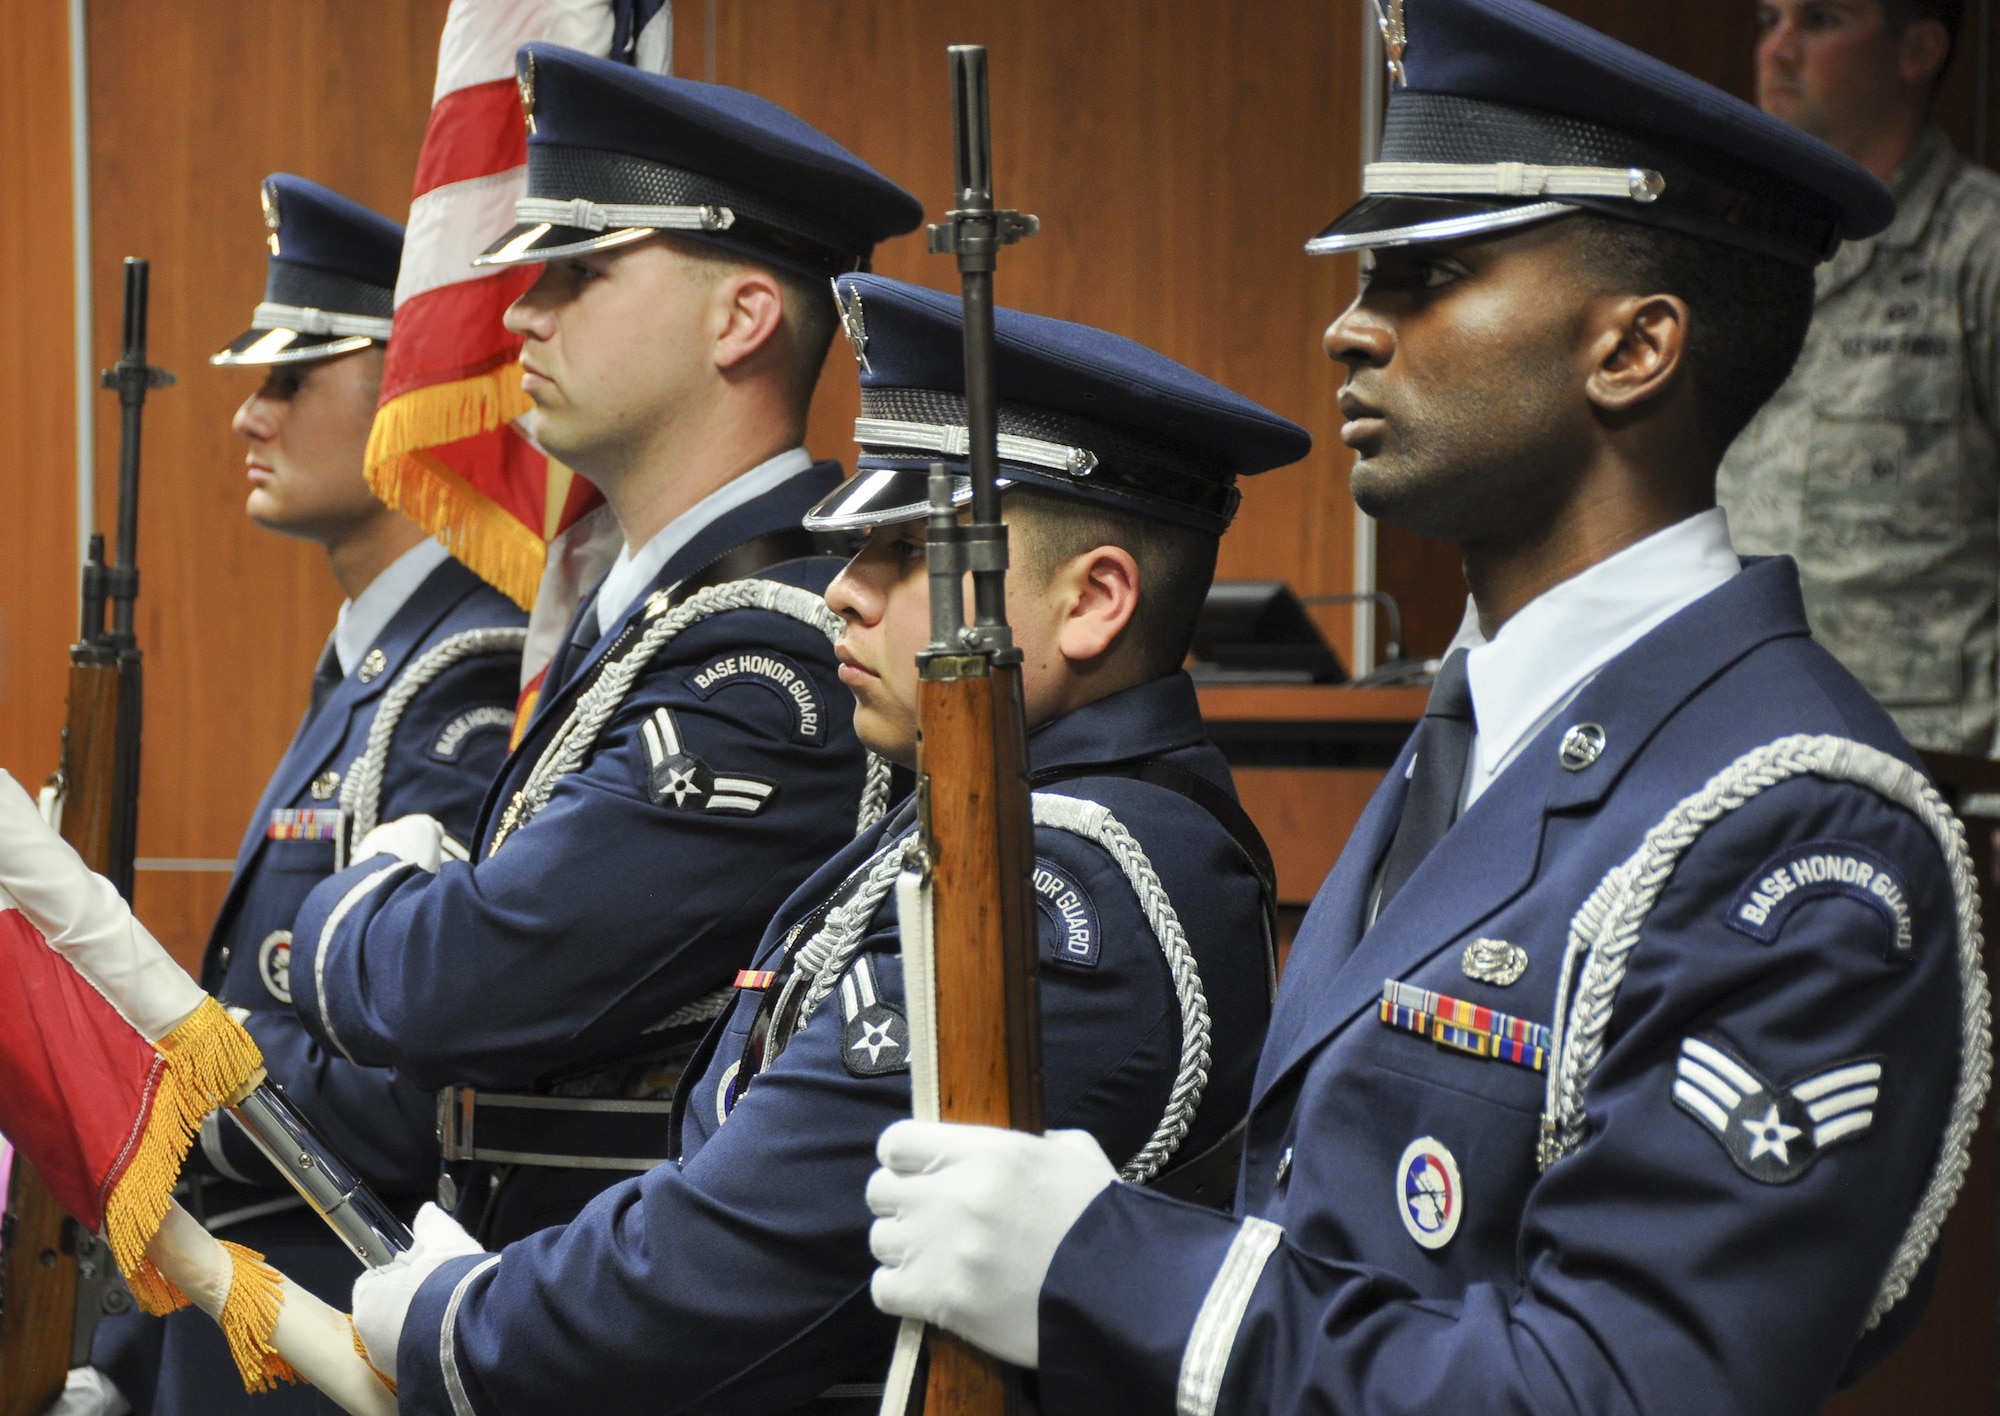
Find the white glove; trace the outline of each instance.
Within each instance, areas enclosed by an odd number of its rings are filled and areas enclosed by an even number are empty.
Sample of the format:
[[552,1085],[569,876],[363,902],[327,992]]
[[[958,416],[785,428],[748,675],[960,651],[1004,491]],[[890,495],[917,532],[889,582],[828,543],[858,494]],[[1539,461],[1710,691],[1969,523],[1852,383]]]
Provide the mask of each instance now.
[[[441,824],[435,817],[424,814],[411,814],[376,826],[364,836],[352,853],[351,860],[358,863],[378,854],[388,854],[432,874],[439,871],[447,837]],[[465,859],[462,847],[453,854],[459,859]]]
[[36,929],[151,1041],[165,1037],[204,1001],[204,993],[139,922],[108,881],[90,871],[76,852],[47,825],[38,806],[9,774],[0,769],[0,910],[17,906]]
[[85,1366],[69,1369],[63,1393],[44,1411],[43,1416],[128,1416],[132,1409],[128,1401],[105,1374],[97,1369]]
[[486,1252],[453,1218],[433,1204],[425,1203],[413,1222],[415,1245],[389,1265],[364,1271],[355,1282],[351,1301],[354,1326],[367,1349],[369,1360],[382,1372],[394,1376],[397,1350],[409,1308],[422,1283],[447,1260]]
[[905,1120],[885,1129],[876,1150],[884,1168],[871,1175],[865,1198],[877,1218],[870,1231],[870,1250],[881,1264],[870,1285],[875,1305],[889,1314],[920,1319],[947,1329],[1006,1361],[1029,1369],[1037,1366],[1039,1293],[1060,1242],[1095,1197],[1118,1177],[1093,1136],[1075,1129],[1038,1135],[981,1126]]

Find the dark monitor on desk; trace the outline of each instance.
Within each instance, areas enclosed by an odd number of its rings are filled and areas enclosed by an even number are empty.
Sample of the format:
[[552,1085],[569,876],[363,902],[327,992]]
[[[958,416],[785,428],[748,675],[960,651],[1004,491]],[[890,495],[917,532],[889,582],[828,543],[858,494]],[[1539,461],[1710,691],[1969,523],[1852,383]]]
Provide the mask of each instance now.
[[1199,681],[1344,683],[1346,671],[1304,608],[1283,581],[1218,581],[1210,588],[1194,629],[1192,649],[1196,663],[1191,671]]

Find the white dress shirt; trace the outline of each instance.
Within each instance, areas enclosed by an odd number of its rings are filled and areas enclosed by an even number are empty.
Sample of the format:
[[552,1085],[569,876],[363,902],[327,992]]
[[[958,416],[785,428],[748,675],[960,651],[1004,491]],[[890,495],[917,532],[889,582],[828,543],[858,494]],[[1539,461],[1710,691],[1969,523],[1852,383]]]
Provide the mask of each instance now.
[[1699,513],[1649,536],[1543,593],[1507,620],[1490,642],[1482,635],[1472,602],[1451,648],[1468,648],[1467,674],[1477,720],[1460,809],[1469,808],[1529,742],[1577,696],[1602,667],[1672,615],[1715,590],[1741,570],[1723,509]]
[[599,635],[609,634],[669,559],[715,521],[812,466],[812,457],[802,446],[779,454],[726,483],[682,513],[634,553],[628,545],[622,549],[598,589],[596,606]]
[[366,652],[425,579],[449,557],[443,545],[427,536],[381,571],[357,597],[342,604],[331,639],[343,678],[352,673]]

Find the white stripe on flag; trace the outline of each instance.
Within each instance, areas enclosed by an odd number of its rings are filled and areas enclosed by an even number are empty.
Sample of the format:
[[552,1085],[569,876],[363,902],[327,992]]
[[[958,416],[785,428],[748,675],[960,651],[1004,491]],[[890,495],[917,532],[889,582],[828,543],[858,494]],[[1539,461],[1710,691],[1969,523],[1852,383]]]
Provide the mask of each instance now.
[[499,173],[444,185],[422,195],[412,203],[394,299],[398,309],[412,297],[449,285],[489,276],[495,272],[470,264],[482,250],[514,227],[514,202],[525,190],[526,167],[522,166]]
[[441,39],[433,102],[462,87],[515,76],[515,51],[530,40],[544,40],[591,54],[604,55],[609,51],[616,23],[606,0],[452,0]]

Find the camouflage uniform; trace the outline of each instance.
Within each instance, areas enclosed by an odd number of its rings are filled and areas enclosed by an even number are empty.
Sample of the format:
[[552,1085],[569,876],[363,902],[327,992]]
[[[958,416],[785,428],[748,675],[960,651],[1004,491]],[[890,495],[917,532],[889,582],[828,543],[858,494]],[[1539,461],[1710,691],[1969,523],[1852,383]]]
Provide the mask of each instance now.
[[1818,271],[1815,317],[1797,368],[1727,453],[1718,490],[1740,550],[1796,556],[1813,631],[1890,711],[1903,733],[1919,746],[2000,756],[1996,733],[1996,595],[2000,593],[2000,176],[1968,164],[1933,128],[1922,135],[1892,185],[1899,205],[1894,223],[1875,239],[1847,243]]

